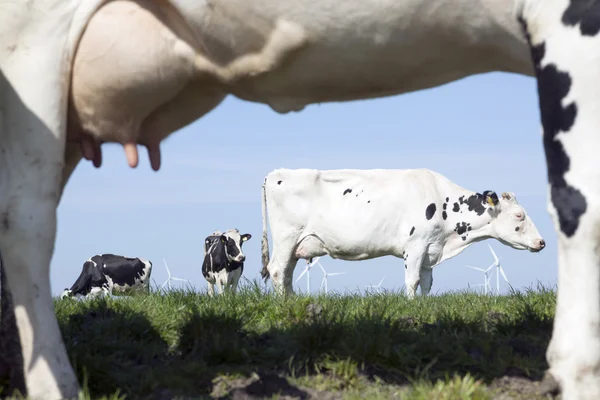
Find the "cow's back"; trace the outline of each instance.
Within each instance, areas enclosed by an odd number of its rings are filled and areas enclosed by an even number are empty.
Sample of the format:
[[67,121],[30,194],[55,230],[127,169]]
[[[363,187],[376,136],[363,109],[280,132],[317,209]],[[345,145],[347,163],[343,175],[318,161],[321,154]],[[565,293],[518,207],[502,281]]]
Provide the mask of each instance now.
[[266,193],[268,212],[272,235],[280,237],[290,232],[301,231],[300,239],[307,235],[315,235],[334,251],[333,247],[339,248],[342,253],[343,247],[352,248],[369,248],[378,247],[385,252],[398,246],[399,235],[408,236],[411,227],[418,224],[436,222],[426,220],[426,206],[440,197],[438,183],[446,184],[442,176],[426,169],[399,169],[395,170],[375,169],[365,170],[343,169],[338,170],[280,169],[272,172],[266,177]]

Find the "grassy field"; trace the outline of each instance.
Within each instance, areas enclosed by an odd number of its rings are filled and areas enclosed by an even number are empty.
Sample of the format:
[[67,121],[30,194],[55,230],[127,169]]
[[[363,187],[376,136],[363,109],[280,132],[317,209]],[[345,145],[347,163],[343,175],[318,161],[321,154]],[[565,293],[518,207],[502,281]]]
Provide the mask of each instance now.
[[454,293],[410,301],[400,294],[300,296],[284,299],[263,293],[257,288],[248,287],[238,294],[214,298],[192,292],[178,291],[119,299],[102,299],[90,301],[55,300],[56,311],[72,362],[87,393],[85,397],[118,399],[258,398],[371,399],[536,399],[538,383],[547,367],[544,354],[550,337],[556,292],[545,288],[499,297],[486,296],[469,293]]

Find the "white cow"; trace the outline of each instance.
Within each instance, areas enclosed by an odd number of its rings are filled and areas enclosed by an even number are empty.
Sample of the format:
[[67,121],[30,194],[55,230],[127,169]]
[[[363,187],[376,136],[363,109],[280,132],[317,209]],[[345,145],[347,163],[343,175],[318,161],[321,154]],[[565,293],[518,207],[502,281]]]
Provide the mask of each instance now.
[[29,396],[51,399],[76,395],[79,387],[65,350],[52,305],[48,271],[56,235],[56,210],[64,185],[83,154],[98,167],[101,161],[100,143],[110,141],[123,144],[131,167],[137,165],[137,143],[148,147],[153,169],[160,166],[159,143],[168,135],[214,109],[228,94],[268,105],[278,112],[299,111],[308,104],[380,97],[433,87],[478,73],[505,71],[537,77],[549,181],[550,209],[559,237],[559,288],[555,324],[547,356],[551,373],[559,382],[565,399],[600,399],[600,263],[598,227],[600,220],[600,170],[595,167],[599,150],[600,19],[598,0],[344,0],[128,0],[0,0],[0,242],[16,308],[15,312],[22,346]]
[[[292,277],[298,259],[309,259],[326,255],[343,260],[363,260],[390,255],[405,259],[405,282],[407,295],[412,298],[420,284],[422,294],[427,295],[431,288],[433,267],[465,250],[470,244],[489,238],[494,238],[507,245],[520,250],[541,251],[545,244],[533,222],[518,203],[513,193],[503,192],[500,199],[493,191],[488,190],[478,193],[464,189],[440,174],[426,169],[404,170],[348,170],[277,169],[267,175],[263,185],[262,275],[265,280],[272,276],[275,287],[287,293],[292,293]],[[271,229],[273,241],[273,257],[269,261],[269,246],[267,232],[267,219]]]

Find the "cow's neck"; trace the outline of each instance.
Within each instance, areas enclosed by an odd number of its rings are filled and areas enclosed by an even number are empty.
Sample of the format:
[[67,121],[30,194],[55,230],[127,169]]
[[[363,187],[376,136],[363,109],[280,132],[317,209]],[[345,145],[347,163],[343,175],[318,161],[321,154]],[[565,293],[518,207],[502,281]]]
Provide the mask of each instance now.
[[471,244],[479,241],[494,237],[494,232],[492,228],[492,224],[494,217],[488,211],[490,206],[486,204],[480,204],[485,210],[480,214],[474,210],[469,211],[468,205],[464,203],[460,205],[460,211],[456,212],[452,211],[452,204],[461,198],[468,199],[472,196],[482,195],[471,191],[463,190],[454,194],[454,199],[451,198],[447,207],[447,219],[445,219],[447,236],[443,248],[441,257],[436,264],[440,263],[459,254],[467,248]]

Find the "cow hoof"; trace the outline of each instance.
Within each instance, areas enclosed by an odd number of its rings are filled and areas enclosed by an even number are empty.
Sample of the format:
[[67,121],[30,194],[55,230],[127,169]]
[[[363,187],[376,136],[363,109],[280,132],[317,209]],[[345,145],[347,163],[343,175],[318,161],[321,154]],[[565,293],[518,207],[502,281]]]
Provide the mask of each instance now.
[[545,396],[556,397],[560,394],[560,386],[557,380],[553,376],[550,372],[546,371],[546,372],[542,381],[540,384],[538,392],[541,396]]

